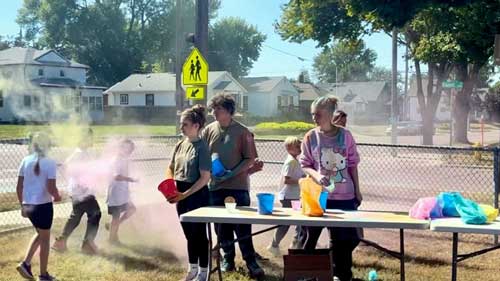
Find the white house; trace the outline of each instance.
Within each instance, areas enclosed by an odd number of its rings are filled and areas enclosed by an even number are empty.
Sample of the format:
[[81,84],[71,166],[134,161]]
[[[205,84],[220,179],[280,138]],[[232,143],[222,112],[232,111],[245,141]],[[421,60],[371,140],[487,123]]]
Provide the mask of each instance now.
[[282,76],[280,77],[249,77],[241,78],[241,83],[248,91],[248,112],[256,116],[270,117],[277,116],[286,112],[293,112],[298,109],[300,93],[286,77]]
[[[175,82],[176,78],[174,73],[151,73],[149,74],[132,74],[124,80],[114,85],[104,92],[104,99],[106,118],[110,121],[120,121],[148,123],[173,123],[176,115]],[[226,71],[209,71],[207,90],[207,101],[216,94],[221,93],[228,93],[234,96],[240,109],[245,107],[244,103],[246,92],[245,88]]]
[[[407,96],[404,103],[405,108],[404,109],[405,114],[404,118],[413,121],[421,121],[422,119],[419,104],[418,105],[417,88],[416,79],[412,79],[408,92]],[[436,112],[435,119],[439,121],[449,121],[451,114],[450,107],[451,109],[450,100],[450,90],[442,90],[441,97]],[[428,79],[422,77],[422,88],[424,96],[427,96],[427,91]],[[433,91],[435,91],[435,85],[433,85]]]
[[339,108],[346,112],[350,121],[355,122],[368,122],[385,121],[388,119],[390,111],[390,98],[391,100],[389,85],[384,81],[369,81],[365,82],[344,82],[336,84],[337,83],[321,83],[317,86],[331,95],[335,96],[340,100]]
[[98,121],[103,118],[102,105],[102,93],[105,87],[89,86],[86,82],[86,77],[88,66],[69,60],[53,50],[38,50],[30,48],[20,48],[16,47],[0,51],[0,122],[12,122],[23,121],[44,122],[62,120],[77,116],[92,121]]

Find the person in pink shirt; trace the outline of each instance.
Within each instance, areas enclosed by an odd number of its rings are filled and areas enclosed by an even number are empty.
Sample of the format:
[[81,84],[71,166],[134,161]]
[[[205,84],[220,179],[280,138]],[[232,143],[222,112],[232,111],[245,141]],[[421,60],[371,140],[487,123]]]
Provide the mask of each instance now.
[[[337,98],[330,96],[324,96],[316,99],[311,106],[311,112],[312,118],[317,127],[307,132],[302,143],[302,154],[299,159],[303,171],[317,182],[322,185],[325,191],[329,191],[327,203],[327,209],[357,210],[362,201],[362,196],[360,192],[357,166],[360,160],[355,141],[351,133],[344,128],[333,124],[334,113],[337,107]],[[329,228],[330,240],[330,246],[333,252],[333,260],[335,267],[335,280],[347,281],[352,279],[352,252],[359,243],[358,231],[354,228],[336,228]],[[316,246],[323,227],[307,227],[308,238],[304,246],[304,250],[313,250]]]

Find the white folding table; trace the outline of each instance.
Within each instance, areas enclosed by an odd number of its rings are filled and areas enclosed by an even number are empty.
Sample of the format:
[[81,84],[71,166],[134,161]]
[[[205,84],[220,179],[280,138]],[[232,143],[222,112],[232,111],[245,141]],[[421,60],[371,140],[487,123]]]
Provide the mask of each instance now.
[[[323,217],[311,217],[302,215],[300,211],[296,211],[289,208],[275,208],[272,215],[259,215],[256,207],[238,207],[234,213],[230,213],[223,207],[204,207],[181,215],[180,220],[183,222],[207,223],[210,247],[211,250],[213,247],[211,229],[211,223],[250,224],[275,225],[274,226],[251,234],[251,236],[257,235],[274,229],[281,225],[294,225],[328,227],[350,227],[373,228],[388,228],[400,230],[400,251],[398,252],[387,249],[371,241],[362,239],[363,242],[380,250],[383,251],[400,260],[400,276],[401,280],[405,280],[404,238],[404,229],[429,229],[429,221],[410,218],[407,214],[381,211],[348,211],[331,209],[327,209]],[[210,251],[210,274],[217,271],[219,276],[219,280],[222,280],[222,275],[220,269],[220,256],[217,254],[217,267],[213,269],[212,262],[212,251]],[[218,252],[220,246],[218,242],[214,249]],[[236,242],[247,237],[240,237],[232,242]]]
[[496,235],[500,234],[500,222],[499,218],[493,222],[488,224],[480,225],[465,224],[460,218],[444,218],[440,219],[436,219],[431,221],[430,227],[432,231],[453,233],[452,252],[452,269],[451,280],[456,281],[457,277],[457,263],[472,257],[478,256],[500,248],[500,245],[496,245],[488,248],[465,254],[458,254],[458,234],[461,233],[484,234]]

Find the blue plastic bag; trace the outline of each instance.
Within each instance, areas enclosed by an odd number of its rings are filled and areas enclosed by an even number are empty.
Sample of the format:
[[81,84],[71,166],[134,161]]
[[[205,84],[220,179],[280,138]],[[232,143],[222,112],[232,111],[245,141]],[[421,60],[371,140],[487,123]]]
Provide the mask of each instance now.
[[460,216],[462,221],[467,224],[485,224],[487,221],[487,216],[479,205],[475,202],[471,200],[465,198],[461,197],[456,197],[456,208]]
[[443,216],[448,217],[459,217],[460,215],[457,210],[456,207],[456,198],[462,198],[462,196],[457,192],[441,192],[437,197],[437,202],[441,208]]

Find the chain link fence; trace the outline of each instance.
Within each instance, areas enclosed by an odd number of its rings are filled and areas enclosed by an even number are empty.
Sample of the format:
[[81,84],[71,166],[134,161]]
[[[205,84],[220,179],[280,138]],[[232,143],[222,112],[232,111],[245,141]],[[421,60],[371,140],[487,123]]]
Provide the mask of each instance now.
[[[498,148],[471,148],[437,147],[360,143],[358,149],[361,159],[359,166],[360,187],[364,198],[361,209],[397,211],[407,211],[421,197],[435,196],[443,191],[460,191],[464,196],[479,202],[498,206],[498,157],[500,152]],[[2,160],[0,164],[0,230],[30,223],[20,216],[18,203],[15,191],[19,163],[28,153],[28,146],[24,140],[0,141],[0,152]],[[140,188],[154,189],[165,178],[165,172],[178,137],[145,137],[133,139],[136,144],[136,149],[132,155],[132,170],[141,177]],[[256,145],[259,157],[265,163],[263,171],[250,176],[252,197],[258,192],[277,192],[280,187],[281,166],[286,156],[286,151],[281,140],[257,140]],[[55,205],[55,217],[67,218],[71,211],[66,178],[59,168],[57,180],[58,186],[65,195],[65,201]],[[63,163],[65,159],[74,149],[54,146],[50,155],[59,163]],[[107,149],[103,141],[93,148],[97,156]]]

